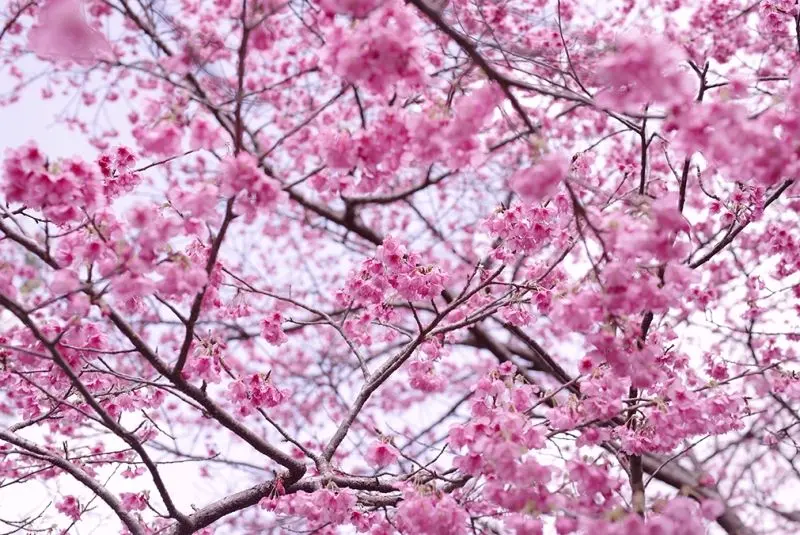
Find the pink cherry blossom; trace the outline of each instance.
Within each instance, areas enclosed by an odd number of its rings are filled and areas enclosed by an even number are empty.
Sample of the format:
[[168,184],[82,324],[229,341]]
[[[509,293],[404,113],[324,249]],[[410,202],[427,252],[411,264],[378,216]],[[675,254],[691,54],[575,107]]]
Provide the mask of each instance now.
[[510,179],[511,188],[519,194],[521,198],[528,202],[538,202],[554,194],[559,184],[567,178],[570,167],[569,159],[560,154],[551,154],[544,157],[533,166],[516,172]]
[[124,492],[120,494],[123,508],[130,511],[144,511],[147,507],[149,497],[149,493],[145,491],[138,493]]
[[681,69],[680,63],[685,55],[677,46],[660,36],[651,36],[647,39],[640,39],[632,35],[619,36],[614,44],[616,52],[603,59],[598,67],[598,75],[600,82],[609,85],[602,95],[602,101],[612,107],[626,106],[640,106],[651,102],[669,104],[686,102],[692,99],[694,91],[690,76]]
[[82,512],[80,504],[74,496],[67,496],[57,502],[55,506],[57,510],[68,517],[73,520],[78,520],[81,516]]
[[271,408],[276,406],[283,402],[288,393],[279,389],[266,377],[260,374],[254,374],[247,378],[241,378],[229,384],[228,396],[231,401],[238,407],[237,412],[242,416],[247,416],[259,408]]
[[433,496],[423,496],[409,493],[401,503],[398,509],[398,515],[400,519],[399,526],[402,530],[412,533],[438,533],[446,535],[458,535],[467,533],[465,522],[467,514],[450,496],[444,496],[440,498]]
[[397,459],[398,455],[397,451],[389,444],[383,441],[376,441],[370,445],[366,454],[367,462],[376,467],[381,468],[391,464]]
[[289,339],[281,327],[283,320],[281,313],[276,311],[267,315],[261,322],[261,333],[263,338],[267,340],[270,344],[277,345],[282,345]]
[[[382,7],[371,12],[364,21],[356,26],[355,30],[346,30],[338,25],[327,39],[328,57],[327,61],[333,71],[348,81],[362,84],[368,89],[377,93],[383,93],[392,86],[399,83],[414,86],[422,82],[424,74],[419,58],[419,52],[412,19],[408,10],[396,0],[383,2]],[[355,13],[366,14],[367,10],[359,6]]]
[[31,29],[28,35],[28,42],[31,49],[40,57],[69,59],[83,62],[110,58],[112,54],[111,46],[103,35],[88,23],[83,12],[83,0],[46,0],[39,9],[36,23]]
[[381,3],[381,0],[323,0],[319,3],[325,11],[331,14],[346,14],[358,18],[364,18]]

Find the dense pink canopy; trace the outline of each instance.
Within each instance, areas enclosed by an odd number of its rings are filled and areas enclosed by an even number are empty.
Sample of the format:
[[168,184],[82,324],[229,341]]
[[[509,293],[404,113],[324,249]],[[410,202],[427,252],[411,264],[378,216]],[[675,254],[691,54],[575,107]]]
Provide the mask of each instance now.
[[795,0],[83,0],[11,0],[0,5],[0,120],[5,144],[0,169],[0,533],[278,534],[751,535],[800,533],[800,223],[797,178],[800,165],[800,10]]

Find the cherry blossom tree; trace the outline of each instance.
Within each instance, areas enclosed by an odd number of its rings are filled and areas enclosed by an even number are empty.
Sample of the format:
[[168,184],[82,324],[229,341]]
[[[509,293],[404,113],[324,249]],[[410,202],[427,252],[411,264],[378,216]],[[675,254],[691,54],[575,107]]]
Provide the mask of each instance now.
[[[800,164],[800,7],[791,0],[8,0],[0,8],[1,106],[43,129],[55,122],[87,148],[69,158],[58,154],[59,138],[23,139],[3,150],[0,193],[0,532],[168,534],[316,533],[674,535],[800,533],[800,366],[800,196],[794,183]],[[32,508],[13,497],[31,487],[44,488],[48,499]],[[34,102],[58,102],[64,112],[49,117]]]

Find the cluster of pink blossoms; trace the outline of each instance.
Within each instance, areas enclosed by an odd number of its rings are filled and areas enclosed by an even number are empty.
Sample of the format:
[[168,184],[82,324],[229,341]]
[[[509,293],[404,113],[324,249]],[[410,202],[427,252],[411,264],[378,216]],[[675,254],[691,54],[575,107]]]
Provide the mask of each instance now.
[[258,408],[271,408],[281,404],[288,395],[286,391],[278,388],[273,384],[267,375],[256,373],[244,378],[239,378],[228,385],[228,398],[235,405],[238,415],[245,416],[253,413]]
[[413,360],[407,365],[407,369],[409,376],[409,383],[412,388],[424,392],[439,392],[444,390],[447,384],[447,377],[437,372],[435,365],[435,359],[431,358],[420,357]]
[[765,0],[758,3],[759,25],[761,29],[775,38],[786,37],[790,36],[790,24],[794,24],[793,17],[796,16],[798,8],[795,0]]
[[[106,241],[92,242],[92,247],[88,250],[78,237],[74,243],[67,242],[63,251],[64,259],[73,265],[85,259],[97,262],[100,272],[107,276],[114,276],[112,294],[123,303],[130,301],[131,306],[156,290],[166,295],[181,298],[193,295],[210,281],[205,270],[205,257],[197,257],[191,244],[183,253],[174,253],[169,242],[195,223],[190,219],[182,219],[169,211],[153,211],[152,205],[137,205],[128,214],[129,231],[135,232],[132,236],[123,231],[120,223],[108,211],[99,218]],[[159,275],[157,280],[151,275]]]
[[[340,131],[324,137],[321,144],[322,155],[328,167],[338,171],[349,173],[360,167],[359,179],[356,190],[363,193],[370,193],[388,185],[394,185],[402,167],[412,160],[429,165],[442,160],[454,168],[468,166],[477,153],[480,141],[480,132],[504,97],[503,93],[496,84],[487,84],[458,100],[451,115],[447,115],[438,105],[420,112],[391,109],[355,133]],[[349,176],[337,176],[335,183],[321,173],[311,181],[319,191],[336,190],[349,184]]]
[[[109,338],[100,326],[90,322],[74,323],[68,330],[52,321],[42,328],[43,333],[52,338],[59,337],[59,351],[67,364],[77,369],[88,358],[111,347]],[[50,399],[38,387],[10,373],[0,371],[0,384],[8,388],[9,393],[6,402],[28,418],[32,418],[45,413],[50,409]],[[102,400],[101,404],[112,417],[117,417],[123,412],[159,407],[164,398],[163,391],[142,389],[125,393],[119,396]],[[119,388],[120,380],[98,374],[89,374],[85,382],[91,392],[106,392]],[[66,414],[64,418],[53,422],[51,430],[69,432],[84,422],[87,417],[83,412],[76,411]],[[68,391],[71,385],[70,378],[60,370],[55,369],[49,372],[46,382],[48,386],[64,392]],[[31,335],[22,331],[19,335],[20,343],[40,351],[44,351],[44,346]],[[21,364],[28,366],[34,366],[40,363],[40,359],[31,355],[18,358]]]
[[750,119],[751,111],[743,104],[732,101],[726,102],[694,103],[673,108],[665,128],[673,133],[676,144],[685,150],[691,152],[698,151],[716,168],[727,173],[730,181],[739,181],[768,187],[795,176],[800,170],[796,155],[798,148],[796,140],[800,127],[797,113],[800,108],[800,76],[796,75],[792,81],[792,87],[785,101],[785,107],[767,111],[756,119]]
[[189,358],[183,371],[184,376],[190,379],[202,381],[213,384],[221,382],[223,369],[221,361],[224,356],[227,345],[218,339],[210,337],[194,344]]
[[178,155],[181,151],[184,130],[172,122],[161,120],[158,125],[143,125],[134,128],[132,132],[142,149],[143,154],[166,158]]
[[214,126],[204,118],[200,117],[193,120],[190,126],[190,137],[189,146],[190,150],[211,149],[217,148],[223,141],[222,133],[220,128]]
[[7,150],[3,166],[6,199],[11,202],[18,202],[32,208],[40,209],[57,224],[63,224],[84,217],[84,210],[90,212],[101,208],[105,203],[102,182],[93,167],[77,158],[56,162],[49,162],[35,144],[31,143],[20,148]]
[[552,476],[549,468],[538,463],[533,457],[524,453],[545,447],[544,436],[525,413],[536,404],[538,391],[534,386],[514,383],[515,367],[506,363],[488,376],[480,379],[475,388],[471,408],[472,419],[467,423],[454,426],[449,430],[449,444],[458,454],[453,463],[462,473],[487,478],[483,492],[488,499],[498,506],[513,512],[520,512],[533,505],[539,511],[550,510],[552,496],[546,487]]
[[[419,60],[419,47],[414,25],[414,19],[407,8],[397,0],[382,2],[380,7],[367,13],[360,9],[356,12],[367,16],[353,28],[336,26],[327,38],[328,62],[333,71],[344,79],[376,93],[383,93],[400,83],[413,87],[421,84],[424,79],[423,63]],[[346,9],[342,2],[337,2],[336,5]],[[332,1],[327,5],[335,5]]]
[[[409,251],[403,243],[389,236],[377,249],[375,256],[364,261],[359,269],[350,273],[343,288],[336,293],[336,300],[343,307],[362,307],[345,322],[344,328],[346,333],[359,343],[366,344],[371,343],[370,325],[374,320],[389,321],[394,317],[395,311],[390,304],[391,300],[398,298],[411,302],[431,300],[440,295],[447,280],[447,276],[437,265],[422,264],[422,257],[417,253]],[[438,390],[443,383],[436,376],[430,363],[418,363],[412,369],[420,387],[432,391]]]
[[127,511],[143,511],[148,508],[149,495],[149,491],[145,491],[138,493],[124,492],[120,493],[120,496],[123,509]]
[[381,4],[383,0],[319,0],[320,7],[327,13],[331,15],[341,14],[351,16],[358,19],[364,18],[372,11]]
[[235,156],[226,157],[221,163],[219,172],[220,192],[227,197],[238,196],[236,205],[238,210],[242,212],[248,221],[253,221],[259,209],[265,209],[273,207],[283,196],[277,182],[269,178],[259,166],[257,161],[251,154],[243,152]]
[[469,517],[466,510],[451,495],[424,488],[418,488],[408,485],[403,491],[401,500],[394,515],[389,521],[382,512],[366,512],[357,507],[357,499],[353,491],[346,489],[323,488],[312,493],[299,492],[291,495],[266,498],[261,501],[261,506],[277,513],[306,519],[311,526],[332,526],[351,525],[360,533],[368,533],[372,535],[391,535],[398,532],[405,533],[456,535],[466,535]]
[[71,495],[65,496],[55,504],[56,510],[73,520],[77,520],[81,517],[82,511],[80,504],[76,497]]
[[391,464],[394,463],[398,456],[398,451],[388,442],[382,440],[373,442],[369,447],[365,456],[365,460],[373,467],[382,468]]
[[[498,84],[487,83],[460,99],[454,107],[454,116],[446,126],[437,125],[436,120],[421,115],[413,130],[418,132],[416,146],[412,150],[417,154],[426,153],[426,158],[419,158],[423,161],[435,161],[444,157],[452,167],[458,168],[466,166],[484,157],[479,151],[479,133],[487,123],[491,124],[492,115],[506,97]],[[422,123],[428,123],[427,128]]]
[[407,127],[404,114],[400,112],[390,111],[375,121],[371,122],[369,128],[360,130],[354,135],[344,131],[323,138],[322,154],[327,164],[331,169],[349,172],[358,166],[361,168],[357,191],[367,193],[372,192],[390,181],[392,176],[396,174],[401,166],[405,152],[403,148],[411,140],[412,134]]
[[662,407],[653,407],[643,411],[645,423],[635,432],[624,426],[616,427],[614,434],[619,440],[623,450],[635,454],[650,452],[659,452],[667,454],[679,448],[682,440],[704,435],[721,435],[734,430],[740,430],[745,426],[740,417],[746,404],[741,398],[720,392],[707,395],[689,390],[678,378],[666,382],[664,386],[655,390],[655,395],[666,402]]
[[106,198],[113,199],[125,193],[131,192],[140,182],[141,178],[132,168],[136,161],[135,156],[131,150],[126,147],[119,146],[112,153],[104,153],[98,158],[97,163],[104,178],[104,187]]
[[570,169],[570,160],[562,154],[550,154],[545,156],[532,167],[518,171],[510,179],[511,188],[524,200],[528,202],[539,202],[549,197],[555,193],[559,184],[566,179]]
[[610,107],[626,109],[651,103],[672,104],[687,102],[694,97],[695,88],[691,77],[680,65],[686,55],[668,40],[650,34],[647,39],[642,39],[637,36],[628,36],[621,38],[616,44],[616,53],[609,55],[599,63],[597,74],[597,81],[608,86],[598,97],[599,102]]
[[194,263],[190,261],[182,261],[178,260],[161,264],[157,269],[157,273],[162,277],[156,287],[161,295],[165,297],[176,297],[189,296],[193,295],[201,289],[208,281],[208,276],[203,266]]
[[403,501],[398,506],[395,520],[402,533],[407,533],[451,535],[463,535],[467,533],[466,526],[469,518],[466,511],[459,505],[453,497],[447,494],[431,493],[422,493],[411,490],[405,493]]
[[[779,278],[787,278],[799,272],[800,272],[800,238],[793,236],[784,229],[781,229],[774,225],[767,226],[766,234],[770,247],[772,253],[779,255],[780,260],[775,270],[775,275]],[[796,296],[800,291],[800,286],[795,286],[794,289]]]
[[[543,533],[543,523],[531,512],[563,511],[555,519],[556,532],[561,535],[589,532],[613,535],[634,533],[644,535],[684,533],[688,535],[705,534],[705,526],[698,518],[714,519],[722,513],[719,502],[707,499],[699,503],[680,497],[654,504],[646,523],[635,513],[620,513],[623,504],[618,495],[624,482],[612,473],[608,463],[590,461],[588,457],[572,459],[563,466],[543,466],[536,462],[531,450],[545,448],[545,437],[528,416],[529,410],[542,404],[539,390],[515,378],[516,368],[504,363],[478,382],[473,396],[471,421],[451,427],[448,443],[458,454],[454,462],[459,471],[486,480],[481,489],[485,508],[489,504],[506,512],[505,525],[518,534]],[[623,451],[638,455],[640,449],[630,450],[631,444],[621,431],[628,427],[623,425],[613,432],[601,427],[585,427],[577,443],[578,447],[596,445],[613,437],[622,441]],[[613,405],[594,411],[586,420],[609,420],[622,408],[621,401],[626,385],[617,385],[612,375],[606,373],[604,397]],[[547,409],[549,425],[556,429],[571,429],[582,423],[576,420],[561,422],[567,406]],[[682,414],[660,417],[649,429],[661,428],[667,421],[682,422],[696,421],[698,428],[708,428],[708,421],[697,422],[696,416]],[[582,381],[581,392],[587,400],[580,405],[588,410],[598,393],[591,381]],[[573,495],[556,492],[557,482],[562,478],[571,482],[578,492]],[[672,433],[686,436],[685,432],[670,428],[659,435],[663,438]],[[678,519],[688,513],[696,520],[680,525]],[[672,451],[681,439],[677,439],[662,447],[664,451]],[[659,451],[658,445],[651,443],[641,448],[647,451]],[[719,418],[719,412],[712,410],[708,418]],[[697,406],[698,398],[682,407]],[[698,413],[706,409],[697,407]]]
[[113,51],[105,37],[88,23],[83,13],[82,0],[45,0],[39,9],[36,22],[28,34],[28,47],[40,57],[67,59],[82,62],[89,62],[99,58],[113,58]]
[[364,261],[360,269],[351,273],[345,286],[337,295],[337,299],[345,306],[351,304],[358,305],[379,306],[394,295],[408,301],[425,301],[438,297],[444,288],[446,276],[437,265],[422,265],[422,257],[417,253],[409,251],[403,243],[391,237],[387,237],[377,249],[375,257]]
[[655,515],[649,515],[646,521],[640,516],[635,514],[628,514],[618,521],[600,519],[583,522],[583,532],[604,535],[704,535],[708,532],[702,519],[716,519],[722,512],[719,502],[706,500],[700,504],[689,498],[680,496],[661,503]]
[[[679,211],[677,196],[665,195],[653,202],[643,204],[638,215],[618,213],[601,220],[599,215],[588,212],[583,215],[601,234],[605,264],[598,274],[597,287],[588,286],[578,291],[573,291],[554,302],[551,318],[562,325],[585,336],[594,349],[588,353],[583,371],[588,371],[593,366],[608,364],[622,377],[630,377],[636,386],[649,386],[659,378],[664,370],[656,363],[662,351],[646,344],[641,347],[641,315],[649,311],[662,312],[674,307],[680,309],[690,305],[684,299],[695,279],[692,270],[681,263],[687,252],[685,239],[691,229]],[[516,221],[516,232],[528,230]]]
[[273,311],[265,315],[261,322],[261,335],[266,341],[273,345],[279,346],[285,343],[289,339],[282,328],[283,316],[279,311]]
[[518,203],[508,208],[499,208],[482,224],[493,237],[500,239],[500,246],[494,250],[493,256],[502,262],[513,255],[531,254],[537,252],[543,247],[553,244],[562,247],[567,244],[568,236],[565,223],[569,220],[563,215],[569,202],[564,195],[557,195],[551,205],[542,206],[537,203]]
[[354,520],[358,520],[359,516],[355,507],[357,502],[356,495],[349,489],[337,490],[323,489],[312,493],[300,492],[282,497],[266,498],[261,501],[261,506],[276,513],[304,518],[316,525],[332,524],[336,526],[350,523]]

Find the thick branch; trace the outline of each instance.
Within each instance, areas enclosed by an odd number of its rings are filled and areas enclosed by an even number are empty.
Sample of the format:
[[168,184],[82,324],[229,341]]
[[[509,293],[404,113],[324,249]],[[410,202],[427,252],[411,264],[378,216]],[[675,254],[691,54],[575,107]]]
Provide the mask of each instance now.
[[109,506],[116,515],[133,535],[145,535],[145,530],[124,509],[118,499],[105,488],[102,484],[95,480],[80,467],[40,447],[36,444],[15,434],[5,430],[0,430],[0,439],[31,453],[35,456],[45,460],[65,471],[90,490]]

